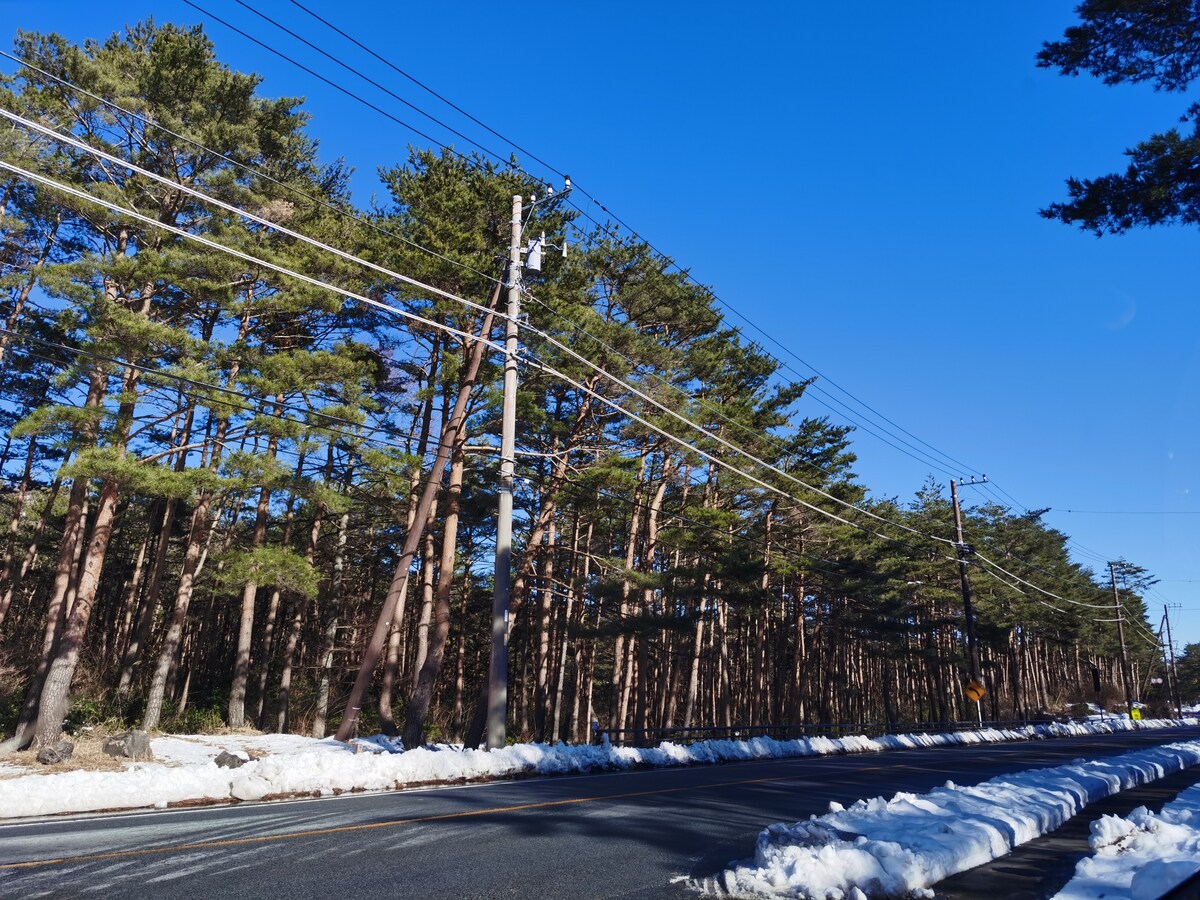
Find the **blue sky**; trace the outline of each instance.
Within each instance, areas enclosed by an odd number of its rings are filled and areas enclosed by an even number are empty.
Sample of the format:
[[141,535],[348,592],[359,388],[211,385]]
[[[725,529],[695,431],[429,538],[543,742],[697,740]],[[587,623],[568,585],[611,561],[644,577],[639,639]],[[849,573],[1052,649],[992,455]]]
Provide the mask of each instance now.
[[[1028,508],[1054,507],[1044,520],[1071,535],[1087,565],[1122,556],[1164,579],[1149,598],[1155,625],[1164,601],[1183,606],[1172,614],[1177,642],[1200,641],[1200,458],[1197,453],[1200,363],[1194,229],[1168,228],[1100,239],[1039,218],[1037,209],[1063,197],[1066,176],[1096,176],[1124,168],[1123,149],[1174,124],[1193,97],[1156,94],[1148,87],[1105,87],[1087,76],[1071,79],[1034,67],[1035,52],[1074,21],[1073,2],[1030,0],[1002,4],[628,3],[498,6],[493,3],[409,4],[306,0],[306,5],[565,173],[783,345],[767,344],[801,375],[820,370],[827,395],[804,399],[800,412],[845,420],[841,408],[821,405],[830,395],[854,406],[829,380],[956,461],[941,471],[862,432],[855,439],[860,477],[875,493],[909,498],[931,472],[941,481],[978,470]],[[400,162],[414,137],[178,0],[113,4],[1,0],[7,30],[56,30],[75,40],[104,36],[145,16],[181,23],[203,22],[228,65],[265,74],[264,94],[304,96],[325,158],[343,156],[356,168],[355,191],[364,203],[376,188],[375,167]],[[203,7],[415,124],[421,118],[280,33],[230,0],[195,0]],[[286,0],[256,0],[254,5],[431,112],[437,102],[325,29]],[[444,107],[435,113],[487,145],[506,148]],[[963,497],[987,500],[990,494],[966,487]],[[1151,512],[1118,515],[1064,510]]]

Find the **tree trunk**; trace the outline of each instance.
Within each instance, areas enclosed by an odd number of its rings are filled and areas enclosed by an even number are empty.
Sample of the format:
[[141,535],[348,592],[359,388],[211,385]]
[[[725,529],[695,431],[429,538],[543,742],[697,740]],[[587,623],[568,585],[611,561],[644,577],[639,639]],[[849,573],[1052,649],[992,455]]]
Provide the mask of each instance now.
[[0,560],[0,628],[1,630],[14,594],[10,588],[15,575],[14,570],[16,543],[19,535],[21,520],[31,483],[32,467],[36,455],[37,441],[31,437],[28,446],[23,474],[13,501],[13,510],[2,560]]
[[[243,590],[233,677],[228,705],[228,723],[231,728],[240,728],[245,726],[245,702],[254,629],[255,605],[258,588],[257,579],[251,574]],[[264,486],[260,491],[256,512],[255,523],[249,550],[250,555],[262,546],[265,540],[270,500],[273,491],[270,486]],[[268,441],[266,455],[269,464],[275,459],[279,442],[278,433],[272,433]],[[279,394],[275,399],[275,408],[280,409],[284,398]]]
[[462,447],[465,437],[465,429],[460,429],[455,438],[455,448],[451,461],[441,555],[438,565],[438,579],[434,601],[433,626],[430,631],[426,653],[406,713],[403,741],[406,749],[422,745],[424,728],[441,668],[450,626],[450,600],[455,568],[458,524],[465,464],[465,458]]
[[550,640],[551,614],[553,594],[554,560],[556,537],[556,522],[552,519],[549,523],[543,568],[541,596],[539,606],[536,685],[534,714],[535,718],[535,740],[545,743],[547,724],[549,717]]
[[[378,661],[399,600],[407,588],[408,571],[422,536],[419,528],[411,528],[408,534],[390,586],[370,641],[363,655],[358,674],[348,699],[347,708],[337,733],[338,740],[347,741],[357,727],[357,719],[366,690]],[[476,380],[485,345],[482,339],[476,341],[471,351],[470,361],[463,375],[452,416],[443,428],[438,450],[414,517],[414,522],[423,522],[440,488],[445,467],[466,417],[468,401]],[[480,338],[490,335],[502,283],[496,284],[486,316],[480,330]]]
[[[276,730],[281,733],[287,732],[292,676],[295,665],[300,636],[309,604],[309,598],[305,596],[298,600],[293,616],[283,657],[284,661],[281,672],[279,689],[276,701]],[[326,509],[321,502],[314,505],[313,521],[310,528],[304,556],[306,563],[311,567],[316,559],[316,551]],[[334,459],[334,444],[329,443],[323,477],[324,482],[327,486],[332,476]],[[350,477],[351,468],[347,473],[347,483]]]
[[59,645],[58,652],[47,673],[41,693],[35,736],[39,747],[52,746],[60,739],[69,700],[69,693],[94,604],[100,573],[109,544],[119,491],[118,482],[106,481],[101,488],[96,519],[83,563],[83,567],[74,603]]
[[336,634],[344,583],[345,553],[348,540],[348,530],[350,515],[348,510],[339,518],[337,544],[328,594],[320,603],[323,628],[323,639],[319,664],[320,672],[318,683],[312,737],[325,738],[333,658],[336,645]]

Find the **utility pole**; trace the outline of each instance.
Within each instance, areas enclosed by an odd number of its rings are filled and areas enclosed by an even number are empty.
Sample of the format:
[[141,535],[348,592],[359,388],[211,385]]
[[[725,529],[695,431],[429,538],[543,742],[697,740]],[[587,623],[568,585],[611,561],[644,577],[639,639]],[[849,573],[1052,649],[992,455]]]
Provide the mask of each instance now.
[[1178,718],[1183,716],[1178,687],[1178,680],[1176,668],[1176,662],[1170,626],[1168,606],[1164,604],[1164,618],[1166,626],[1168,662],[1167,671],[1169,682],[1169,692],[1174,701]]
[[520,306],[522,216],[522,196],[513,195],[507,286],[507,311],[503,389],[498,512],[496,540],[491,649],[487,703],[487,748],[494,749],[504,747],[506,740],[508,654],[508,626],[510,598],[517,379],[518,325]]
[[[950,481],[956,531],[956,546],[963,602],[970,675],[970,681],[965,692],[968,698],[976,700],[978,719],[982,723],[982,713],[981,700],[985,692],[981,679],[981,665],[975,633],[975,623],[968,572],[967,556],[974,552],[974,548],[964,541],[961,510],[958,498],[956,481]],[[975,484],[977,480],[973,479],[969,482],[958,482],[966,484]]]
[[1130,674],[1123,625],[1123,613],[1120,600],[1115,571],[1115,563],[1109,563],[1114,600],[1114,608],[1116,612],[1121,655],[1121,668],[1122,678],[1128,713],[1132,721],[1133,715],[1133,701],[1130,684]]

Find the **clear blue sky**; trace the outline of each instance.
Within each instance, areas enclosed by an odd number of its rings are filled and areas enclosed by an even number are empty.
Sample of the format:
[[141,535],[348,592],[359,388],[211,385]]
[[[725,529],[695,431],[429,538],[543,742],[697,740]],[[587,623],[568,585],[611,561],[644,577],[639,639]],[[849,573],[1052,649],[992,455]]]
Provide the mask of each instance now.
[[[1075,20],[1071,0],[1024,0],[1005,4],[628,3],[497,5],[493,3],[410,4],[304,0],[307,5],[563,172],[812,367],[940,451],[987,476],[1028,508],[1053,507],[1045,521],[1073,536],[1084,563],[1123,556],[1164,579],[1149,598],[1155,625],[1164,600],[1183,605],[1174,616],[1177,643],[1200,641],[1200,499],[1197,400],[1200,383],[1200,305],[1196,301],[1197,230],[1170,228],[1099,239],[1041,219],[1036,210],[1063,197],[1066,176],[1098,176],[1124,167],[1123,149],[1174,123],[1192,99],[1135,87],[1106,88],[1087,76],[1071,79],[1034,67],[1035,52]],[[204,22],[223,60],[237,69],[264,73],[266,95],[304,95],[325,158],[343,156],[358,169],[354,190],[364,203],[375,189],[374,168],[403,160],[408,143],[425,143],[177,0],[115,4],[2,0],[6,38],[17,28],[101,38],[147,15],[178,23]],[[414,124],[423,120],[228,0],[195,2]],[[861,478],[875,493],[909,498],[931,472],[944,484],[950,476],[861,432],[855,440]],[[254,5],[431,112],[437,103],[282,0],[255,0]],[[499,150],[502,145],[455,116],[447,121]],[[813,398],[800,411],[843,420]],[[1149,511],[1154,515],[1104,515],[1064,510]],[[968,487],[965,498],[989,498]]]

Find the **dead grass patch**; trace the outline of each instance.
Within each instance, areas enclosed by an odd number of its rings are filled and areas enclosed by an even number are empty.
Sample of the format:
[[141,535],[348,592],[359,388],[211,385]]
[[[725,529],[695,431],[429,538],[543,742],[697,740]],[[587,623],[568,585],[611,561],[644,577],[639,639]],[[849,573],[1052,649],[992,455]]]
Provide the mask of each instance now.
[[[72,771],[122,771],[130,761],[124,758],[110,756],[103,751],[103,742],[116,733],[104,726],[93,726],[77,735],[64,735],[63,739],[75,744],[71,760],[47,766],[36,761],[36,748],[10,754],[0,758],[0,763],[15,767],[22,767],[24,771],[0,771],[0,779],[11,779],[27,774],[48,774]],[[155,760],[165,765],[177,765],[169,760]]]

